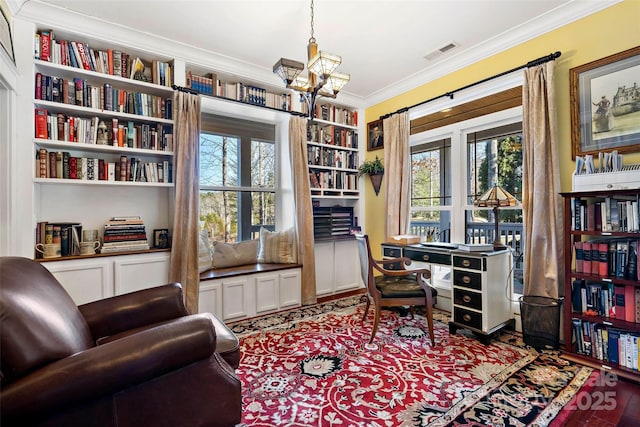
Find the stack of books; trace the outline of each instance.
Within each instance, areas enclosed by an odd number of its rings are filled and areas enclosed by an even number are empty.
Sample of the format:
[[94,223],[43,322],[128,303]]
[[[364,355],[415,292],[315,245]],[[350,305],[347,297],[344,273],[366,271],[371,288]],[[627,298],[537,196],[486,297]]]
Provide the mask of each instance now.
[[122,216],[120,217],[112,217],[105,225],[102,249],[100,253],[110,253],[125,252],[147,250],[149,249],[144,222],[139,216]]

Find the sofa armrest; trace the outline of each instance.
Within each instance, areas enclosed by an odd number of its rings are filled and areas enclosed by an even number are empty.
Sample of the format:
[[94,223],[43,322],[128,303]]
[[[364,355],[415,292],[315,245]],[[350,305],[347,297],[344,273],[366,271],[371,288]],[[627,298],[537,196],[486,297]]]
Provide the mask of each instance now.
[[181,317],[189,314],[184,304],[182,287],[178,282],[116,296],[81,305],[78,307],[90,327],[94,340],[119,333],[124,331]]
[[0,399],[3,415],[7,419],[41,415],[53,410],[59,410],[118,392],[145,382],[195,362],[209,358],[215,353],[216,335],[210,316],[206,313],[197,315],[187,316],[177,320],[76,354],[60,360],[30,374],[3,388]]

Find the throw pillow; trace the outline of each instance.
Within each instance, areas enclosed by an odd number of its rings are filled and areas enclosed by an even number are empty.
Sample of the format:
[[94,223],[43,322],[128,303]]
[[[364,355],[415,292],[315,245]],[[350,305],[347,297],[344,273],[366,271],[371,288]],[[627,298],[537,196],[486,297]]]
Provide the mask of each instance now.
[[295,231],[293,228],[279,232],[275,231],[273,232],[261,227],[260,234],[260,245],[258,253],[258,262],[265,263],[297,263],[297,249]]
[[228,267],[251,264],[255,264],[257,260],[258,240],[249,240],[231,244],[217,241],[213,243],[213,255],[212,264],[213,268],[221,268]]
[[198,260],[198,269],[200,273],[204,272],[212,267],[212,262],[211,249],[209,240],[208,235],[206,230],[202,230],[199,234]]

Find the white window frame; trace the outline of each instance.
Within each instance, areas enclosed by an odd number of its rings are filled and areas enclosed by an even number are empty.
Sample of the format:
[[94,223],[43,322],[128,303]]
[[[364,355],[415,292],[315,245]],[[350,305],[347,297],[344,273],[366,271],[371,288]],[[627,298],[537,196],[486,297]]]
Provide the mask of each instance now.
[[253,121],[275,125],[276,176],[275,180],[276,202],[276,230],[286,229],[294,226],[295,216],[291,164],[288,146],[289,140],[288,124],[291,116],[288,112],[283,112],[275,110],[252,106],[231,101],[209,97],[201,97],[201,113]]
[[[522,105],[479,117],[414,134],[409,137],[409,148],[447,138],[451,138],[451,163],[448,167],[453,171],[456,164],[467,165],[467,134],[512,123],[522,121]],[[413,108],[409,114],[411,120],[415,119],[503,91],[523,84],[523,77],[521,73],[513,73],[454,94],[453,98],[443,98],[420,107]],[[411,208],[411,213],[415,210],[449,211],[451,215],[450,241],[454,243],[465,242],[465,211],[476,208],[466,202],[467,189],[466,184],[466,165],[462,173],[450,173],[452,193],[451,198],[451,205],[426,208]]]

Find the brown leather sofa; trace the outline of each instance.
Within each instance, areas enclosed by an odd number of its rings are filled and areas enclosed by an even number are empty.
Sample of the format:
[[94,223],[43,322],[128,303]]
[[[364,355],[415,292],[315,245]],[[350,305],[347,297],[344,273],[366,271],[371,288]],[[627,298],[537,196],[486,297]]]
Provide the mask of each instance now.
[[22,257],[1,257],[0,262],[0,425],[6,426],[233,426],[241,422],[241,384],[234,371],[239,361],[239,343],[234,334],[212,314],[189,315],[184,305],[181,284],[174,283],[77,306],[53,275],[38,262]]

